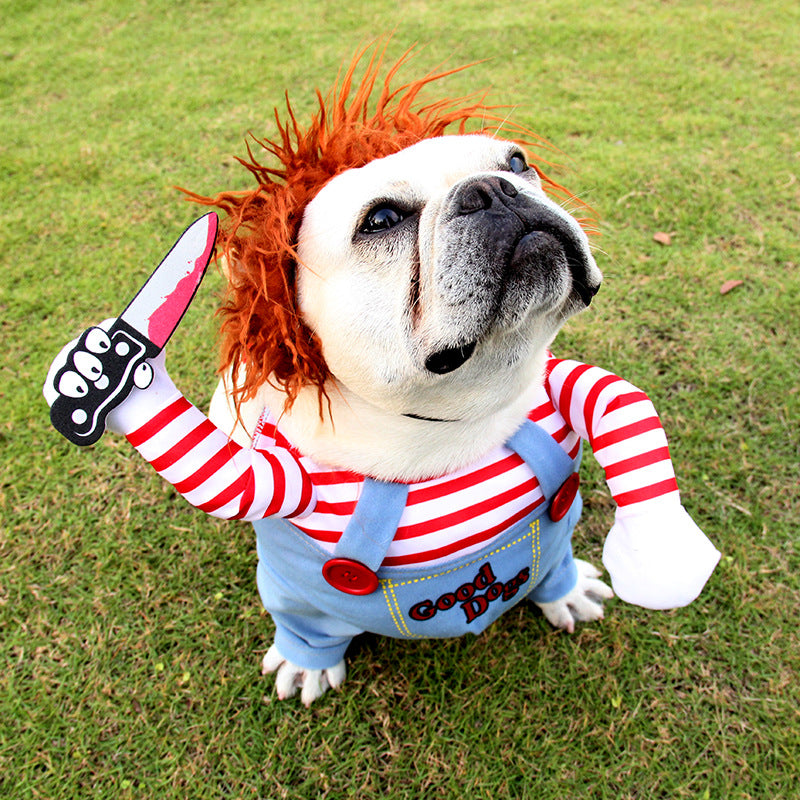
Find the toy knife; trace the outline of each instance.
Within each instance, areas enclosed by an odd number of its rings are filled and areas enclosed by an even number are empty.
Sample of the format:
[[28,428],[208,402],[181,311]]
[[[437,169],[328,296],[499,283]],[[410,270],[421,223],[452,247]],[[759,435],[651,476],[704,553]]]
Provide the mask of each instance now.
[[70,442],[85,446],[95,443],[103,434],[107,415],[127,397],[134,387],[145,388],[152,382],[153,372],[148,360],[159,354],[176,328],[191,302],[204,275],[214,248],[218,223],[217,215],[212,211],[189,226],[108,331],[98,327],[86,329],[68,355],[67,362],[55,375],[54,386],[58,394],[50,409],[51,422]]

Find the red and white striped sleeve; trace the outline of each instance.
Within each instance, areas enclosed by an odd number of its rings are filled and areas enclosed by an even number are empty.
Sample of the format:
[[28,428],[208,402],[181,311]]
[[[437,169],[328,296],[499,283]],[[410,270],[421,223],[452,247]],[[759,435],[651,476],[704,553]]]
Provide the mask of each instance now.
[[246,449],[235,443],[184,397],[178,396],[135,430],[127,434],[127,439],[158,473],[193,505],[211,515],[226,519],[255,520],[270,516],[293,517],[307,513],[314,503],[314,490],[310,478],[297,459],[288,449],[277,446],[264,449]]
[[549,362],[546,389],[554,405],[570,427],[591,444],[595,456],[604,470],[609,489],[621,511],[636,513],[641,508],[641,504],[656,500],[679,504],[679,493],[665,433],[652,403],[644,392],[623,379],[602,369],[575,361],[552,358]]

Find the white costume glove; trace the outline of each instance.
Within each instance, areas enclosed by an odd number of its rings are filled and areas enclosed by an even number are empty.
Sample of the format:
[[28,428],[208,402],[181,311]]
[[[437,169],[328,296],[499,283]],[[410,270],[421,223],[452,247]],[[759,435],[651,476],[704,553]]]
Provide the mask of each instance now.
[[[141,389],[134,387],[126,399],[109,413],[106,419],[106,429],[118,433],[129,434],[151,419],[156,412],[181,396],[165,369],[165,358],[163,350],[158,356],[148,361],[153,369],[153,381],[145,388]],[[50,407],[59,394],[54,384],[55,375],[67,362],[68,356],[75,348],[79,339],[75,339],[62,349],[51,364],[43,388],[43,394]],[[115,320],[111,318],[102,322],[97,327],[107,330],[111,327]],[[97,375],[92,375],[92,380],[97,380]]]
[[610,575],[614,592],[624,601],[647,608],[664,610],[688,605],[697,597],[719,561],[720,554],[679,503],[661,505],[642,513],[629,514],[618,508],[613,526],[606,539],[603,552],[603,562]]
[[167,372],[165,366],[165,354],[163,350],[159,355],[149,361],[153,369],[153,379],[150,385],[143,389],[134,388],[126,399],[109,413],[106,422],[107,430],[125,435],[135,431],[151,419],[159,411],[181,396],[181,392],[177,389]]

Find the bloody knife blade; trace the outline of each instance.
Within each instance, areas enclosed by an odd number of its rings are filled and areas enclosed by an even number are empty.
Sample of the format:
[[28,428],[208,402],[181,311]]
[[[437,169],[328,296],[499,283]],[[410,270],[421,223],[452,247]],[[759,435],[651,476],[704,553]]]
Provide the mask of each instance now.
[[152,380],[153,372],[148,360],[161,352],[189,306],[204,275],[213,251],[218,225],[217,215],[212,211],[189,226],[108,331],[95,327],[85,330],[67,357],[67,362],[55,375],[54,386],[58,394],[50,409],[51,421],[55,428],[73,443],[86,446],[95,443],[103,434],[108,413],[125,399],[134,387],[145,388]]

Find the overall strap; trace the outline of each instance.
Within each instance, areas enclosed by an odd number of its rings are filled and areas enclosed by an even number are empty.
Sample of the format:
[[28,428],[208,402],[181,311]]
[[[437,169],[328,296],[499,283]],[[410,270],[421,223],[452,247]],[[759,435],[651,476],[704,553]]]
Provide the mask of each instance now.
[[407,484],[388,482],[365,478],[355,510],[334,550],[334,557],[339,558],[355,559],[370,568],[373,572],[377,572],[396,533],[400,519],[405,508],[409,488]]
[[507,442],[506,446],[515,451],[527,464],[535,474],[546,500],[550,500],[568,477],[577,470],[581,457],[581,449],[574,460],[566,453],[550,434],[537,424],[530,420],[526,420]]
[[[334,550],[334,558],[355,560],[377,572],[397,531],[398,525],[406,504],[409,488],[407,484],[388,482],[365,478],[355,510]],[[551,499],[567,478],[576,470],[580,460],[580,451],[576,459],[570,458],[548,433],[534,422],[527,420],[507,442],[507,447],[518,453],[533,471],[547,501]]]

